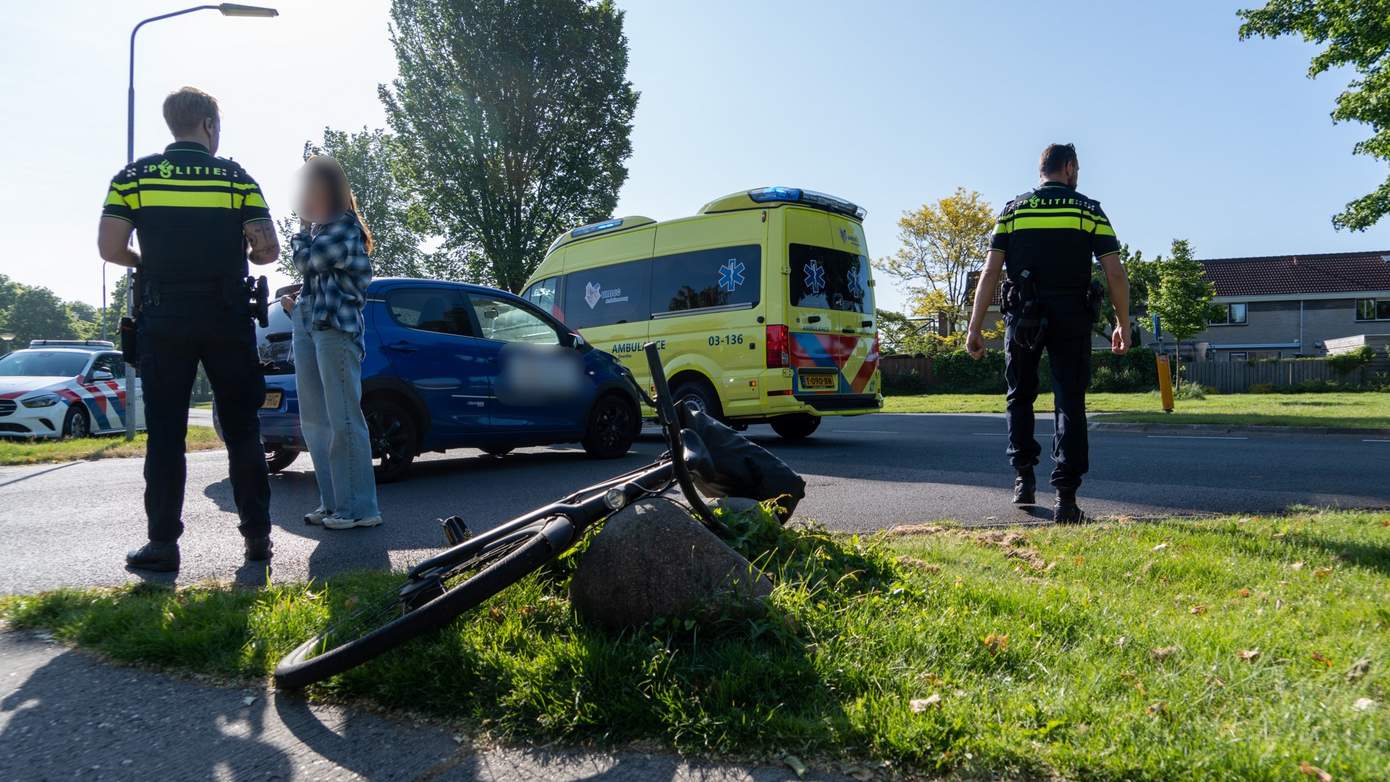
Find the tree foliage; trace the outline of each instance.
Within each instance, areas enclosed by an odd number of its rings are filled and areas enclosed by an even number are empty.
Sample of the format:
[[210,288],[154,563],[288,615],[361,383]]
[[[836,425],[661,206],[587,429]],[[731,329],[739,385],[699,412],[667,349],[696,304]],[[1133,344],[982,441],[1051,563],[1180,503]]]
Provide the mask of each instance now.
[[[1120,259],[1125,267],[1130,289],[1130,308],[1132,345],[1142,345],[1142,326],[1149,313],[1149,301],[1151,292],[1156,285],[1158,264],[1162,262],[1162,256],[1157,256],[1152,260],[1145,259],[1141,250],[1133,250],[1125,243],[1120,249]],[[1115,311],[1107,295],[1101,301],[1101,316],[1094,325],[1095,333],[1108,340],[1115,323]],[[1106,280],[1102,268],[1097,264],[1093,269],[1093,278],[1105,286]]]
[[1149,310],[1159,316],[1161,329],[1179,343],[1205,330],[1214,314],[1211,302],[1215,294],[1215,286],[1205,277],[1203,267],[1194,257],[1188,240],[1174,239],[1168,259],[1156,260],[1156,284],[1149,296]]
[[401,173],[437,219],[449,248],[479,248],[487,266],[473,270],[477,280],[518,292],[555,237],[565,229],[611,215],[628,172],[623,162],[631,153],[630,133],[638,96],[627,79],[628,51],[621,11],[609,0],[392,0],[392,34],[401,76],[379,91],[392,126],[405,150]]
[[895,254],[879,261],[874,265],[885,273],[907,284],[914,314],[939,318],[944,322],[946,335],[955,334],[967,317],[973,272],[981,270],[994,223],[994,212],[978,192],[957,188],[952,195],[904,213],[898,222],[900,247]]
[[[1294,34],[1325,48],[1312,59],[1308,72],[1309,79],[1335,68],[1352,67],[1359,75],[1338,98],[1332,116],[1335,122],[1355,121],[1371,126],[1374,135],[1355,144],[1354,153],[1371,156],[1390,163],[1390,0],[1269,0],[1263,8],[1238,11],[1244,22],[1239,30],[1242,40],[1257,36],[1268,38]],[[1390,175],[1376,190],[1349,203],[1344,211],[1332,219],[1339,229],[1366,230],[1390,212]]]

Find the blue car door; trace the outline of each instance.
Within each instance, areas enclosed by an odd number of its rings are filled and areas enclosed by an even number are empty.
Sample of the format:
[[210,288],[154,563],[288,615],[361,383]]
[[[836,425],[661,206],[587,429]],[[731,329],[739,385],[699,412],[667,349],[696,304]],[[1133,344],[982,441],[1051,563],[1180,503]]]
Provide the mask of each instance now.
[[416,390],[429,408],[435,437],[447,438],[476,433],[487,427],[495,362],[489,353],[486,342],[476,337],[465,296],[459,289],[445,284],[423,284],[394,287],[385,292],[386,318],[376,326],[382,350],[389,356],[394,373]]
[[530,307],[512,299],[472,291],[469,296],[481,340],[500,377],[495,381],[490,421],[493,432],[556,436],[576,435],[585,431],[587,414],[596,395],[594,382],[585,370],[581,356],[567,344],[560,330]]

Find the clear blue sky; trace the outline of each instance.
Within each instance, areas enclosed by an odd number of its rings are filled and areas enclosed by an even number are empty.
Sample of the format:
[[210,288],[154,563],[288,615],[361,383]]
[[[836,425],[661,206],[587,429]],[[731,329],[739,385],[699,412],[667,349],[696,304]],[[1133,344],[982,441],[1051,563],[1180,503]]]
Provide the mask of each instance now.
[[[1103,202],[1124,241],[1152,256],[1176,237],[1190,238],[1201,257],[1390,248],[1390,220],[1361,235],[1334,231],[1328,218],[1385,178],[1385,165],[1349,153],[1366,128],[1332,125],[1328,114],[1349,73],[1304,77],[1313,48],[1295,40],[1239,42],[1235,9],[1254,2],[958,3],[954,2],[772,3],[622,0],[631,47],[630,77],[641,92],[630,169],[617,212],[662,218],[688,215],[713,196],[765,184],[804,186],[840,195],[866,206],[869,247],[876,257],[894,252],[899,213],[965,185],[997,205],[1032,185],[1039,148],[1051,141],[1075,141],[1082,157],[1082,190]],[[27,7],[0,32],[1,210],[8,250],[0,260],[0,273],[95,303],[101,294],[93,231],[105,181],[124,161],[126,31],[139,18],[179,7],[177,1],[98,3],[69,0]],[[375,85],[394,75],[384,1],[281,0],[276,20],[226,19],[207,11],[142,30],[137,69],[137,154],[155,150],[167,142],[158,107],[164,93],[187,82],[219,96],[224,110],[224,149],[259,177],[274,209],[283,209],[302,143],[328,125],[347,128],[384,125]],[[880,304],[902,306],[902,296],[882,280]]]

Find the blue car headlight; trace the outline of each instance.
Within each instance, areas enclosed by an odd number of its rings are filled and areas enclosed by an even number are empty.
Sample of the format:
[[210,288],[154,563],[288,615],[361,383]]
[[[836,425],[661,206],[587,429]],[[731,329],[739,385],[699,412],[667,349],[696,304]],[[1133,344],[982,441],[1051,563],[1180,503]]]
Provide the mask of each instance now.
[[56,394],[49,393],[27,398],[20,401],[27,408],[42,408],[51,407],[59,403],[60,399]]

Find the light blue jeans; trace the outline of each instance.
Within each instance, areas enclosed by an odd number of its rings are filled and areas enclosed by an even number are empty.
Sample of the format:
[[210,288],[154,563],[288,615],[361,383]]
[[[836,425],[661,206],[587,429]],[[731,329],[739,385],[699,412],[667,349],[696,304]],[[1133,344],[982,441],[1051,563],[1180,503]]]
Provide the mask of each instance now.
[[363,355],[356,336],[336,329],[317,329],[303,325],[299,317],[294,317],[293,348],[301,430],[310,453],[324,510],[345,518],[365,518],[380,515],[376,490],[368,429],[361,408],[361,367]]

